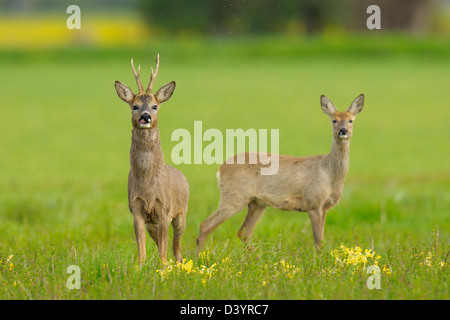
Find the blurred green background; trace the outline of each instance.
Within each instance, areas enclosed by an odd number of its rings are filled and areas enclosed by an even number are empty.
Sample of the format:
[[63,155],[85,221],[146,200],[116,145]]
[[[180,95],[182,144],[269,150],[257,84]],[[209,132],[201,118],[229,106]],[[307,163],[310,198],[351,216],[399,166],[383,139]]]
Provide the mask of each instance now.
[[[81,11],[81,30],[69,30],[66,26],[68,1],[4,1],[0,2],[0,245],[6,253],[27,256],[30,252],[67,254],[74,247],[94,248],[100,244],[113,251],[117,243],[126,243],[133,258],[137,252],[126,195],[131,129],[129,108],[116,95],[113,84],[117,79],[136,89],[129,59],[141,65],[141,78],[147,79],[158,52],[162,58],[155,88],[175,79],[178,87],[170,101],[161,106],[159,125],[166,162],[171,164],[170,153],[176,142],[169,140],[174,129],[183,128],[193,131],[193,120],[203,120],[203,128],[280,129],[280,153],[302,156],[329,153],[331,138],[330,120],[320,110],[319,96],[325,93],[342,111],[360,92],[366,95],[366,107],[357,118],[351,148],[350,169],[340,204],[328,214],[325,241],[331,247],[341,242],[374,239],[376,245],[383,246],[414,241],[432,245],[437,229],[441,242],[448,245],[450,225],[450,127],[448,119],[450,60],[450,1],[248,1],[234,0],[206,1],[78,1]],[[185,257],[193,256],[199,224],[216,209],[219,197],[215,173],[220,165],[177,165],[187,177],[191,190],[187,229],[183,240]],[[281,231],[288,237],[313,244],[308,215],[268,209],[255,231],[255,236],[268,242],[276,242]],[[238,246],[236,233],[245,216],[239,213],[216,230],[216,241],[225,242],[228,238]],[[377,3],[381,9],[381,30],[368,30],[366,7]],[[148,240],[148,251],[155,252],[156,246]]]

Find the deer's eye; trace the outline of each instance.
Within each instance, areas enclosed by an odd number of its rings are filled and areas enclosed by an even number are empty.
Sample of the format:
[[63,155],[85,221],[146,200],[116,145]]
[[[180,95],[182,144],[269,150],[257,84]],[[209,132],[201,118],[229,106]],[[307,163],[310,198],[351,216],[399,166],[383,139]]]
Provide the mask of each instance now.
[[135,105],[133,106],[133,110],[138,110],[139,108],[139,106]]
[[337,123],[337,120],[334,120],[331,122],[336,123]]
[[349,123],[353,123],[353,120],[349,120]]
[[154,110],[157,110],[158,106],[157,108],[157,105],[155,105],[151,108]]

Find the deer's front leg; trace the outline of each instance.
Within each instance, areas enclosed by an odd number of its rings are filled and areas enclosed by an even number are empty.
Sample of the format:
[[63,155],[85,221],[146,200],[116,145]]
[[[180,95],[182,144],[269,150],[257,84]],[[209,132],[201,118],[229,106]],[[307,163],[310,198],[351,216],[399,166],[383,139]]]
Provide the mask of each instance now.
[[141,214],[137,213],[133,214],[134,218],[134,229],[138,248],[139,266],[142,267],[142,263],[145,261],[146,257],[145,230],[145,226],[144,219]]
[[144,204],[141,200],[137,199],[131,203],[130,208],[133,215],[135,236],[138,248],[138,256],[140,268],[142,267],[142,263],[146,260],[146,250],[145,227],[145,219]]
[[323,210],[317,209],[316,210],[312,210],[308,211],[308,212],[311,222],[313,234],[316,249],[320,249],[322,245],[322,242],[324,238],[324,222],[325,216],[322,211]]

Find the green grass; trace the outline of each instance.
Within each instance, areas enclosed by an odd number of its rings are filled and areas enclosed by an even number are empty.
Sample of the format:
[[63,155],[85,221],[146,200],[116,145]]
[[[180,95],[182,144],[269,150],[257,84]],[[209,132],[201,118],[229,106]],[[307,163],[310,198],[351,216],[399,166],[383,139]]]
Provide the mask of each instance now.
[[[158,41],[154,47],[109,49],[82,48],[32,52],[0,51],[1,110],[0,125],[0,299],[394,299],[449,299],[449,268],[440,266],[441,262],[449,262],[450,190],[448,102],[450,98],[448,87],[450,68],[449,43],[440,39],[380,38],[371,39],[355,38],[326,41],[319,39],[304,41],[280,38],[224,40]],[[175,79],[177,88],[171,100],[162,106],[159,117],[162,144],[167,163],[171,163],[170,152],[177,142],[170,141],[171,132],[179,127],[193,131],[193,120],[203,120],[203,129],[251,128],[280,129],[280,153],[304,156],[329,152],[331,137],[329,120],[320,110],[319,97],[324,93],[342,110],[359,94],[366,93],[366,105],[356,120],[350,158],[350,169],[340,204],[328,213],[323,253],[313,251],[312,232],[307,214],[280,211],[269,208],[255,230],[252,251],[246,250],[236,235],[244,217],[244,211],[229,219],[212,234],[207,243],[207,259],[195,256],[195,241],[200,223],[216,209],[219,197],[215,173],[219,165],[177,165],[186,176],[191,188],[187,227],[183,240],[183,256],[197,268],[215,266],[215,273],[205,281],[205,274],[172,271],[167,278],[161,279],[155,244],[147,238],[147,262],[140,272],[136,267],[137,250],[126,195],[131,124],[128,107],[118,99],[113,86],[114,80],[121,80],[132,88],[136,87],[129,64],[130,57],[143,67],[142,78],[146,78],[157,51],[161,54],[161,66],[156,87]],[[367,274],[350,266],[337,268],[330,252],[342,243],[347,247],[373,248],[381,256],[380,265],[391,266],[392,275],[382,274],[381,290],[367,290]],[[81,266],[82,290],[68,290],[66,268],[73,264]],[[299,270],[290,278],[291,270],[280,269],[283,260]],[[431,267],[424,261],[429,251],[432,255]]]

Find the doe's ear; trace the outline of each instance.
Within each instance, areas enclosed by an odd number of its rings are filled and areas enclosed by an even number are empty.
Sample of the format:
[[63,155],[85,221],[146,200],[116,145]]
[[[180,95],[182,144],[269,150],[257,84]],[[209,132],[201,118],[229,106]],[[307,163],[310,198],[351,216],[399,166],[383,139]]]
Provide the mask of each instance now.
[[364,101],[364,94],[361,94],[354,100],[348,109],[347,112],[352,113],[350,114],[355,115],[359,113],[363,109]]
[[156,100],[160,103],[162,103],[168,100],[172,95],[175,89],[175,81],[171,81],[159,89],[155,95]]
[[135,96],[135,95],[131,89],[123,83],[119,81],[115,81],[115,88],[118,95],[120,99],[130,104],[133,100]]
[[337,111],[333,103],[324,95],[322,95],[321,98],[321,107],[324,113],[330,116],[331,116],[337,112]]

